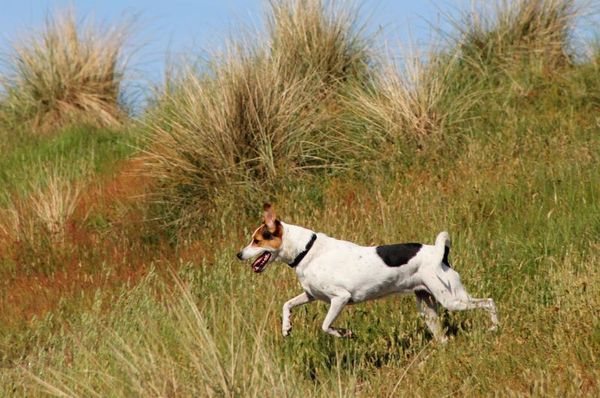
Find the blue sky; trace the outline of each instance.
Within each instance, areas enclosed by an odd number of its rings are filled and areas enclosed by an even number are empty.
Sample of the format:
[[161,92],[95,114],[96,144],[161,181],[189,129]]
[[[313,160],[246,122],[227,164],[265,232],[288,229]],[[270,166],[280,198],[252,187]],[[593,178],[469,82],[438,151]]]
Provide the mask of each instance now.
[[[141,74],[155,82],[162,79],[167,52],[175,57],[179,54],[200,53],[202,49],[214,48],[223,42],[226,36],[239,30],[241,25],[260,26],[264,0],[122,0],[95,1],[91,0],[3,0],[0,16],[0,47],[6,48],[7,42],[32,28],[40,27],[48,10],[73,5],[79,16],[92,16],[96,19],[104,22],[117,21],[131,15],[139,15],[137,33],[134,43],[142,45],[136,56],[134,66]],[[372,31],[381,28],[380,38],[392,42],[406,42],[411,38],[422,43],[428,42],[429,22],[436,24],[441,19],[440,14],[455,9],[458,1],[450,1],[404,0],[367,0],[362,2],[361,14],[369,18],[369,26]]]

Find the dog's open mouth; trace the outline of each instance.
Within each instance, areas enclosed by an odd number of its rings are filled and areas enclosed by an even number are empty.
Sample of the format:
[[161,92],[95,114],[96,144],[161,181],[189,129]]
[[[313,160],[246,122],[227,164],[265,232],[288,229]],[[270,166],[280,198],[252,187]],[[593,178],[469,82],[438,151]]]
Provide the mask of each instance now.
[[252,264],[252,268],[254,272],[259,273],[263,271],[268,262],[271,257],[271,253],[269,252],[263,252]]

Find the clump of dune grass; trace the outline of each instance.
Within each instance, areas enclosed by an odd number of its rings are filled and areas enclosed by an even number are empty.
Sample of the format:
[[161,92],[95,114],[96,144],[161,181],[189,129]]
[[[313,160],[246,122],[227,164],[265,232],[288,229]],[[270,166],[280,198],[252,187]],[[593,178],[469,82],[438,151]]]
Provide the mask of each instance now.
[[8,73],[0,83],[5,94],[0,102],[3,119],[19,124],[28,123],[32,128],[44,131],[73,122],[85,122],[103,126],[114,126],[121,122],[126,113],[120,101],[121,89],[124,78],[125,59],[124,48],[130,29],[125,24],[103,28],[89,20],[78,23],[75,13],[71,8],[47,16],[45,24],[41,30],[35,31],[12,43],[11,50],[5,57]]
[[470,11],[462,12],[461,16],[453,22],[457,33],[456,37],[461,54],[466,59],[481,66],[504,64],[511,62],[532,61],[542,62],[548,65],[566,64],[571,62],[570,45],[570,36],[578,11],[575,0],[497,0],[490,2],[477,2]]
[[[432,49],[424,53],[419,51],[409,51],[399,64],[389,60],[381,62],[383,68],[373,71],[369,85],[355,86],[350,95],[346,106],[356,118],[352,119],[361,128],[367,125],[376,138],[396,143],[395,149],[402,153],[407,139],[415,141],[419,147],[426,145],[429,138],[448,134],[452,129],[473,115],[468,113],[480,105],[479,100],[488,95],[516,91],[517,96],[526,96],[532,93],[531,86],[541,79],[520,83],[521,77],[538,69],[527,67],[527,63],[545,67],[553,67],[571,63],[570,38],[575,18],[578,14],[574,0],[522,0],[512,1],[498,0],[493,2],[476,2],[471,10],[461,12],[458,18],[450,19],[455,31],[447,48]],[[509,81],[498,79],[499,73],[507,73],[511,69]]]
[[237,205],[246,203],[253,197],[268,195],[275,183],[311,170],[335,170],[349,167],[362,149],[358,139],[339,129],[334,122],[339,112],[335,104],[340,81],[360,73],[367,65],[366,51],[347,13],[335,14],[320,1],[299,2],[284,1],[273,3],[267,38],[260,40],[260,34],[255,39],[233,40],[223,54],[215,54],[210,61],[191,67],[184,67],[170,79],[166,90],[148,117],[151,133],[147,161],[147,170],[158,182],[157,199],[164,202],[165,218],[179,227],[186,228],[199,221],[221,193],[232,193]]
[[455,85],[453,79],[459,61],[455,55],[439,52],[433,49],[426,53],[412,49],[407,51],[400,64],[392,61],[382,62],[382,67],[371,74],[370,84],[365,86],[356,86],[347,95],[346,108],[353,116],[352,121],[358,124],[358,128],[366,129],[372,135],[381,141],[396,144],[396,149],[401,153],[404,149],[403,145],[411,141],[422,147],[432,137],[439,138],[452,126],[463,120],[466,114],[476,101],[476,96],[462,87]]
[[64,242],[68,223],[75,211],[81,192],[81,185],[56,169],[43,171],[46,175],[44,181],[31,186],[29,196],[24,198],[17,197],[9,199],[4,208],[0,208],[0,238],[6,241],[29,245],[32,248],[41,246],[45,243],[59,244]]
[[363,78],[368,71],[371,60],[370,40],[365,33],[365,28],[358,16],[356,5],[333,1],[313,0],[309,1],[293,0],[272,1],[267,20],[267,29],[272,53],[282,58],[282,72],[290,79],[301,79],[314,74],[330,87],[345,81]]
[[76,180],[57,169],[43,170],[46,175],[44,179],[31,184],[27,195],[16,193],[5,197],[0,208],[0,251],[2,255],[0,261],[6,261],[22,273],[37,272],[43,273],[52,271],[65,266],[65,260],[72,252],[71,237],[73,222],[73,216],[80,201],[82,183]]
[[61,242],[64,241],[64,236],[68,221],[75,211],[81,191],[80,186],[72,181],[65,178],[57,173],[50,173],[47,179],[46,186],[42,188],[36,187],[29,199],[31,202],[31,208],[35,217],[39,222],[44,230],[48,232],[52,240]]
[[167,217],[182,227],[198,221],[202,216],[205,207],[220,191],[237,190],[241,196],[238,200],[245,200],[244,195],[265,189],[277,179],[314,168],[329,168],[342,167],[342,153],[335,150],[336,144],[343,144],[334,131],[326,126],[327,115],[321,112],[315,102],[320,86],[311,78],[289,82],[279,73],[277,60],[266,57],[263,51],[251,54],[236,50],[225,59],[211,65],[209,74],[198,74],[191,70],[186,71],[175,84],[177,88],[162,99],[161,109],[154,112],[151,118],[152,134],[146,163],[148,172],[157,182],[159,200],[167,200]]

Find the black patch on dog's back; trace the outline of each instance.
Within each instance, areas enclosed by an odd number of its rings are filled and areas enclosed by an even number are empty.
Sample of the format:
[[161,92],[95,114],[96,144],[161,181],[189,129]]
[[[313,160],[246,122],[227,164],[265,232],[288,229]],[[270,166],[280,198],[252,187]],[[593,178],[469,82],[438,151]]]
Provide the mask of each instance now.
[[416,243],[405,243],[403,244],[398,244],[378,246],[376,248],[376,252],[386,265],[392,267],[398,267],[407,264],[411,258],[412,258],[418,253],[422,246],[422,244]]

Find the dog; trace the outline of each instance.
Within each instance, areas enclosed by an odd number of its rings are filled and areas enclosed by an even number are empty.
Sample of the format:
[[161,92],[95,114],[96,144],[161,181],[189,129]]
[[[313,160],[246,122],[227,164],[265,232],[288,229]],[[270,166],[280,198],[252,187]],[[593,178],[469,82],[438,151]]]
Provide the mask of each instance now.
[[252,241],[236,255],[242,261],[255,258],[251,267],[255,273],[262,273],[269,264],[277,260],[288,264],[296,273],[304,292],[286,302],[283,306],[282,333],[285,337],[291,333],[291,312],[293,308],[317,300],[329,303],[329,309],[322,325],[322,331],[337,337],[351,337],[353,332],[337,329],[331,326],[345,306],[379,298],[395,293],[415,293],[418,309],[433,337],[442,343],[447,340],[439,320],[439,304],[451,312],[481,308],[487,310],[491,318],[493,331],[499,324],[494,300],[490,298],[474,298],[469,295],[461,283],[459,274],[451,267],[448,259],[451,242],[448,232],[439,232],[434,245],[410,243],[364,247],[348,241],[339,240],[303,227],[285,223],[277,219],[273,206],[267,203],[264,207],[264,221],[252,234]]

